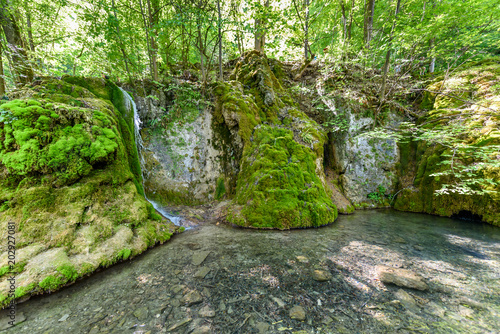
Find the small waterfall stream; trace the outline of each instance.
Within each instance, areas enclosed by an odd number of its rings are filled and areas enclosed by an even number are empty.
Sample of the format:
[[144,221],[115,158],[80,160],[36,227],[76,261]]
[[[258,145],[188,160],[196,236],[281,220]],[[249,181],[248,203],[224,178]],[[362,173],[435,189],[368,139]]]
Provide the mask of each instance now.
[[[120,87],[118,88],[122,91],[125,103],[125,107],[129,110],[133,110],[134,120],[134,131],[136,147],[141,167],[141,171],[143,179],[143,188],[145,189],[144,185],[144,175],[145,161],[142,152],[144,150],[143,141],[140,132],[142,122],[138,113],[136,104],[131,95],[126,91]],[[159,204],[148,198],[145,190],[145,198],[152,204],[156,211],[176,225],[180,226],[182,224],[180,222],[181,218],[173,215],[162,208]]]

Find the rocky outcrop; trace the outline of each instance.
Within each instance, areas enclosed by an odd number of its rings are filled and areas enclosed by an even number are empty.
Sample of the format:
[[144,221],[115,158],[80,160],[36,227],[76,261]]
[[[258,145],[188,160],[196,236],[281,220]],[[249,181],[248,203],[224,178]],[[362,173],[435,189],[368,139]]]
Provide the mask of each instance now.
[[[168,240],[176,230],[175,226],[160,217],[142,195],[140,167],[134,142],[132,112],[126,108],[121,90],[106,80],[68,77],[62,80],[44,79],[9,95],[11,99],[0,105],[0,229],[14,232],[2,234],[0,262],[0,302],[4,305],[13,299],[7,277],[14,276],[16,281],[15,298],[54,290],[96,270],[140,253],[156,243]],[[15,263],[13,263],[8,241],[8,236],[15,239]]]
[[[356,206],[364,205],[373,206],[383,204],[386,194],[395,193],[397,182],[396,166],[399,161],[399,152],[397,142],[393,139],[379,138],[365,134],[372,130],[374,121],[372,117],[365,117],[352,111],[349,107],[340,107],[338,116],[345,121],[345,129],[334,136],[333,144],[335,145],[336,161],[341,186],[346,197]],[[390,111],[385,124],[396,128],[401,121],[402,117]],[[369,198],[369,194],[373,194],[373,198]]]
[[477,64],[472,64],[454,73],[452,77],[445,80],[441,77],[428,87],[421,106],[430,110],[417,121],[427,138],[417,137],[400,145],[401,159],[399,170],[401,192],[395,203],[395,208],[403,211],[422,212],[444,216],[463,216],[482,220],[495,225],[500,225],[500,110],[500,93],[498,89],[500,80],[500,65],[498,61],[490,60]]
[[218,124],[226,124],[230,133],[232,146],[237,153],[241,152],[241,159],[234,198],[228,209],[227,220],[234,224],[247,227],[287,229],[291,228],[320,226],[333,222],[338,215],[325,182],[325,176],[323,170],[323,157],[326,134],[320,126],[301,111],[272,71],[267,58],[258,52],[252,51],[244,55],[237,64],[231,77],[232,81],[215,86],[216,107],[214,119]]

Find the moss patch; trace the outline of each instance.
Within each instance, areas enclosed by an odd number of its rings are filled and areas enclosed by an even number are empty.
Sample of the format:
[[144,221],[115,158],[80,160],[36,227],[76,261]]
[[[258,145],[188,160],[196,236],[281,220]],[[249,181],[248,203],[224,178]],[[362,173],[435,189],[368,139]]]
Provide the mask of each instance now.
[[[402,190],[395,203],[395,208],[403,211],[424,212],[444,216],[459,215],[464,212],[476,215],[486,222],[500,226],[500,167],[498,162],[500,155],[500,138],[499,134],[500,120],[498,113],[500,106],[500,95],[496,88],[500,81],[500,63],[496,61],[484,61],[465,66],[444,81],[440,79],[429,86],[430,91],[424,95],[423,106],[431,110],[417,122],[427,130],[448,135],[454,131],[455,135],[448,141],[440,144],[417,141],[400,144],[401,159],[399,169]],[[442,189],[442,185],[452,185],[461,180],[452,174],[432,175],[448,171],[452,168],[470,168],[467,166],[475,167],[459,175],[463,179],[471,176],[479,182],[472,184],[472,189],[484,193],[469,195],[453,192],[436,196],[435,191]],[[489,163],[480,169],[474,168],[487,159]],[[490,150],[487,158],[475,153]],[[449,159],[453,156],[454,164],[443,162]],[[498,183],[487,183],[483,179],[490,179]],[[450,147],[457,147],[454,153]],[[414,182],[409,181],[413,177]]]
[[[11,99],[0,106],[0,229],[7,230],[8,222],[14,222],[16,227],[16,246],[20,253],[29,245],[41,244],[40,252],[31,255],[14,268],[1,267],[0,275],[0,294],[7,295],[6,273],[15,274],[20,285],[15,296],[53,291],[97,269],[138,254],[157,243],[167,241],[178,229],[172,224],[162,219],[142,195],[141,174],[133,132],[133,115],[124,103],[123,94],[118,87],[107,81],[67,77],[63,80],[47,79],[11,93]],[[2,306],[9,302],[9,298],[3,298]],[[1,243],[8,244],[4,235]]]
[[[241,156],[240,169],[237,179],[235,195],[228,211],[227,220],[231,223],[242,226],[256,228],[271,228],[284,229],[321,226],[333,222],[337,216],[337,210],[323,184],[324,177],[321,164],[326,136],[320,127],[306,115],[300,111],[269,65],[269,60],[258,52],[253,51],[246,54],[236,66],[231,77],[234,81],[227,83],[219,83],[213,90],[216,97],[216,109],[213,121],[218,124],[225,124],[229,130],[236,156]],[[273,64],[273,69],[279,74],[278,64]]]

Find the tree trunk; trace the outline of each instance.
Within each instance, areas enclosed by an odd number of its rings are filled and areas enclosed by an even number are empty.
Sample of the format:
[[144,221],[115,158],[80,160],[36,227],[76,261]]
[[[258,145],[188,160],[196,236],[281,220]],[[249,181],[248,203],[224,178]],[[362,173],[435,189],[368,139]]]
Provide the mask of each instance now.
[[153,80],[158,81],[158,60],[157,62],[158,54],[158,47],[156,42],[157,36],[158,38],[156,27],[158,23],[159,19],[160,12],[159,0],[147,0],[149,18],[150,38],[151,58],[152,74]]
[[372,38],[373,28],[374,9],[375,5],[375,0],[368,0],[366,3],[365,11],[364,28],[364,40],[365,48],[368,49],[370,48],[370,43]]
[[34,74],[25,49],[24,50],[22,38],[19,27],[16,22],[10,8],[7,0],[0,0],[0,22],[4,32],[7,42],[7,52],[9,52],[12,60],[13,69],[16,76],[16,84],[24,85],[32,81]]
[[112,0],[112,6],[115,19],[117,20],[116,27],[117,36],[119,41],[119,45],[121,52],[123,56],[123,61],[125,65],[126,71],[128,75],[130,83],[133,85],[133,82],[129,68],[127,59],[128,59],[123,45],[123,41],[122,41],[120,32],[119,23],[117,16],[115,4],[115,0]]
[[[267,24],[267,23],[264,17],[260,17],[262,18],[256,18],[255,21],[255,39],[254,44],[255,50],[257,50],[261,52],[264,52],[265,40],[265,31]],[[265,5],[266,8],[270,7],[269,6],[269,0],[266,0]]]
[[305,35],[304,46],[304,58],[306,62],[308,58],[308,53],[309,43],[308,39],[309,27],[309,0],[304,0],[305,11],[304,30]]
[[[397,4],[394,18],[391,30],[391,34],[389,38],[389,42],[388,49],[386,54],[385,63],[383,69],[382,84],[380,92],[379,99],[381,104],[385,101],[385,97],[386,85],[388,69],[389,69],[391,52],[393,35],[394,30],[397,18],[400,8],[401,0],[397,0]],[[376,119],[375,122],[376,124]]]
[[4,77],[3,60],[2,54],[3,52],[3,47],[1,42],[0,45],[0,96],[4,96],[6,92],[5,81]]
[[222,26],[221,28],[222,22],[220,4],[220,0],[217,0],[218,18],[218,28],[219,48],[219,75],[220,81],[223,81],[223,77],[222,60]]
[[431,58],[429,67],[429,71],[430,73],[434,73],[435,69],[435,64],[436,58],[433,54],[435,46],[435,38],[432,38],[430,41],[430,48]]

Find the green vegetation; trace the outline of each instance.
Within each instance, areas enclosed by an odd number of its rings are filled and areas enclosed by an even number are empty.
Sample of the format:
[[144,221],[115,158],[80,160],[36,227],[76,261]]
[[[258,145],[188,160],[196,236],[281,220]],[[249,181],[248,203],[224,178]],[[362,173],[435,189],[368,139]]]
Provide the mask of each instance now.
[[235,80],[228,84],[220,83],[213,89],[217,98],[216,121],[229,124],[233,144],[242,154],[234,199],[228,211],[228,222],[246,227],[287,229],[302,227],[315,227],[331,223],[337,218],[337,211],[318,174],[317,159],[322,157],[326,135],[316,123],[298,109],[288,93],[274,74],[266,57],[250,51],[236,66],[231,76]]

